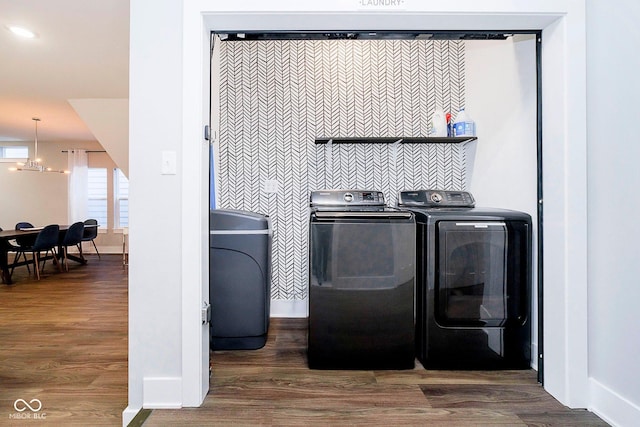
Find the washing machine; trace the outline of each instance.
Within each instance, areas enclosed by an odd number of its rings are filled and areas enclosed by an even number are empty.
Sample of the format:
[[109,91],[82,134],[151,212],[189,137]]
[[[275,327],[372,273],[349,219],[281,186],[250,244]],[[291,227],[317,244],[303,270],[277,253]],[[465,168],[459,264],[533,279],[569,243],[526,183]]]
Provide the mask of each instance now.
[[386,206],[383,192],[366,190],[324,190],[312,192],[310,197],[309,264],[308,366],[314,369],[412,369],[415,365],[414,281],[415,275],[415,221],[413,212]]
[[512,210],[477,208],[473,196],[467,191],[419,190],[399,192],[398,206],[413,211],[416,217],[416,281],[416,355],[424,367],[430,369],[528,369],[531,364],[532,221],[527,213]]

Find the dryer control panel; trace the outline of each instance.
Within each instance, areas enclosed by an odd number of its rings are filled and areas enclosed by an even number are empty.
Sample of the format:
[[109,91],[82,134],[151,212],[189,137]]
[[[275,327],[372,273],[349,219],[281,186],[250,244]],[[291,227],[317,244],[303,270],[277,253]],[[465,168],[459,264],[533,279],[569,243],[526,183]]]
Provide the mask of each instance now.
[[471,193],[463,191],[429,190],[418,190],[416,191],[401,191],[399,196],[398,203],[399,206],[430,207],[428,208],[439,207],[468,207],[470,208],[475,206],[475,201]]

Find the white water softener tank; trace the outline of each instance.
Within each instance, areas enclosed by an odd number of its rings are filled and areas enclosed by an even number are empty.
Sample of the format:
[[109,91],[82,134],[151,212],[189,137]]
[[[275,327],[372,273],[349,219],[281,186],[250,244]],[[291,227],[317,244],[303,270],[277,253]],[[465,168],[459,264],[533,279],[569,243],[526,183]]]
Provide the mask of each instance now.
[[471,136],[476,136],[476,131],[475,122],[471,119],[470,115],[466,112],[464,108],[461,108],[456,116],[454,123],[454,136],[458,137]]

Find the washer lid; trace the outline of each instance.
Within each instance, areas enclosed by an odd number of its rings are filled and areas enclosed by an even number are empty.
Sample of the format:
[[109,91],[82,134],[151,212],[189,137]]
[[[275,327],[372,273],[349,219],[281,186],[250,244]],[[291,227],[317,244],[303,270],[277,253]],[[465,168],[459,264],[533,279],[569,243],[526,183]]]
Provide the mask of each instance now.
[[475,207],[475,201],[471,193],[464,191],[432,190],[417,190],[413,191],[401,191],[399,195],[398,206],[415,207]]

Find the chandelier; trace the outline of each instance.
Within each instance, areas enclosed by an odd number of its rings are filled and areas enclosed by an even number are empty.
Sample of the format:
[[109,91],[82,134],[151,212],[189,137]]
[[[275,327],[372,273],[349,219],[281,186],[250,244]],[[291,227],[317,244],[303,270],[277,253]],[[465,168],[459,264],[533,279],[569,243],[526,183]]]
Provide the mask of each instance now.
[[41,163],[42,161],[38,156],[38,123],[41,119],[34,117],[33,119],[35,126],[34,153],[34,159],[28,158],[26,162],[18,162],[16,166],[8,168],[11,171],[24,171],[45,172],[64,173],[68,174],[71,171],[65,170],[54,170],[50,167],[46,167]]

